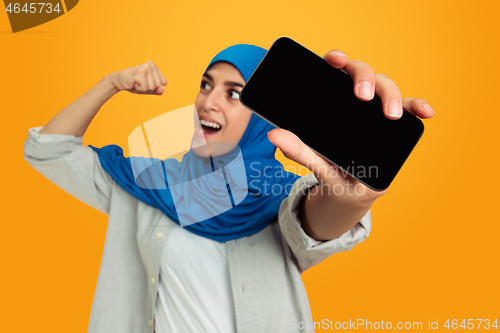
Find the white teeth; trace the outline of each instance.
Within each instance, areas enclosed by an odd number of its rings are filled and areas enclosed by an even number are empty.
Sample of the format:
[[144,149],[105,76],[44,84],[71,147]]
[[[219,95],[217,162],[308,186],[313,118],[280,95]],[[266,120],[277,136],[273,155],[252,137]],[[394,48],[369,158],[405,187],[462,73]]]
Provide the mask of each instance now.
[[221,126],[219,124],[212,122],[206,121],[202,119],[201,118],[200,122],[202,125],[210,127],[217,129],[219,129]]

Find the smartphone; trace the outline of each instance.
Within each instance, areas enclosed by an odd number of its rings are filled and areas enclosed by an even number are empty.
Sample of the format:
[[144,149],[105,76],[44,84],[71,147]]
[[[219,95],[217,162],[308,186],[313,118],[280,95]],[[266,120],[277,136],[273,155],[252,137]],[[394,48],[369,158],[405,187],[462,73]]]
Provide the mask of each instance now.
[[396,120],[388,119],[383,113],[381,100],[376,94],[371,101],[361,101],[354,94],[353,81],[345,71],[331,67],[324,59],[292,39],[287,37],[280,37],[272,45],[240,93],[240,101],[247,108],[276,127],[291,131],[315,152],[374,191],[382,191],[387,189],[396,176],[423,134],[424,126],[420,119],[404,110],[402,117]]

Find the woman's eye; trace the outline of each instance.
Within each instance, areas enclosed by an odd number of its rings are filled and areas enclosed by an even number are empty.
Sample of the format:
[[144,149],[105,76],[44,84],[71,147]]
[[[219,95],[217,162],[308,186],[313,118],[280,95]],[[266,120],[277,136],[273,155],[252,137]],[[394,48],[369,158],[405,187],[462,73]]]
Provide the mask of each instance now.
[[[233,99],[239,99],[240,93],[234,90],[230,90],[230,98]],[[202,81],[201,84],[201,89],[211,89],[211,87],[209,83],[205,81]]]
[[235,99],[239,99],[239,93],[237,91],[233,90],[231,90],[231,98]]

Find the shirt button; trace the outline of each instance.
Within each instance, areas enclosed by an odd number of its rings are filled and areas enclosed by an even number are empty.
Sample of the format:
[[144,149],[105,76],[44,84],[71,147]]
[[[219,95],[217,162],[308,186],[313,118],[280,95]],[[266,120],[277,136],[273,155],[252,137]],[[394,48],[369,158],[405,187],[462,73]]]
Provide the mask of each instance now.
[[149,326],[152,326],[152,319],[149,319],[148,322]]
[[154,284],[156,280],[155,279],[154,277],[153,278],[152,276],[150,280],[152,281],[150,282]]
[[163,232],[159,232],[156,234],[156,238],[158,239],[161,239],[163,236]]

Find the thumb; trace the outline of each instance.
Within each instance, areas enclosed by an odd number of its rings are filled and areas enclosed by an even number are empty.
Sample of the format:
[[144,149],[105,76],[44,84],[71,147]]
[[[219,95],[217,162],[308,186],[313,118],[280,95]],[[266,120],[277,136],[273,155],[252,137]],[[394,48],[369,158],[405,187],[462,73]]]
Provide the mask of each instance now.
[[268,139],[276,146],[281,149],[281,150],[286,157],[293,160],[298,163],[303,164],[299,161],[303,160],[302,156],[304,149],[304,144],[296,135],[289,131],[282,129],[274,129],[268,132]]
[[268,132],[268,139],[283,152],[284,156],[304,166],[311,171],[318,177],[323,177],[333,166],[314,152],[314,151],[305,144],[292,132],[282,129],[274,129]]
[[158,86],[155,91],[155,94],[160,95],[162,95],[165,91],[165,86],[161,85],[162,86]]

